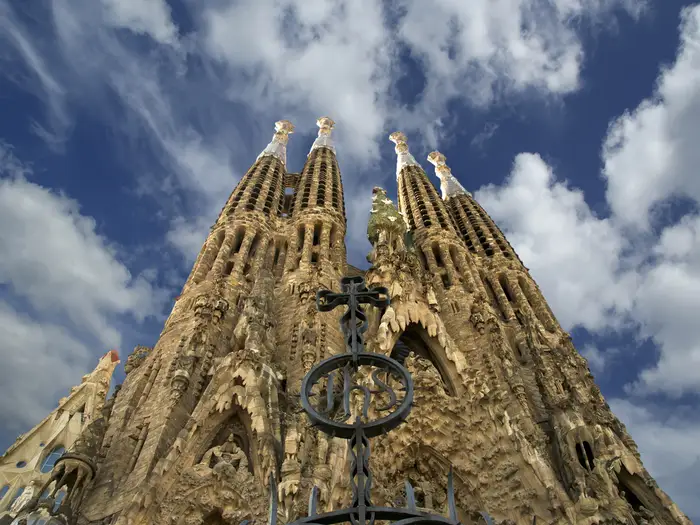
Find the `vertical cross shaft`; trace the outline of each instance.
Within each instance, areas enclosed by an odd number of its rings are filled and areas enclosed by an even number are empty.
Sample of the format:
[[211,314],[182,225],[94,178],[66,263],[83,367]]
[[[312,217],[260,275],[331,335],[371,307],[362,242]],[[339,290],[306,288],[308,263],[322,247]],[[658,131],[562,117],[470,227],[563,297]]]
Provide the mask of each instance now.
[[341,281],[341,293],[336,293],[329,290],[318,290],[317,295],[317,309],[322,312],[330,311],[341,305],[347,305],[348,309],[340,321],[340,327],[345,336],[348,352],[352,353],[356,363],[357,355],[365,350],[362,335],[367,329],[367,319],[362,307],[363,303],[378,307],[388,306],[390,302],[387,289],[383,287],[367,289],[363,277],[344,277]]

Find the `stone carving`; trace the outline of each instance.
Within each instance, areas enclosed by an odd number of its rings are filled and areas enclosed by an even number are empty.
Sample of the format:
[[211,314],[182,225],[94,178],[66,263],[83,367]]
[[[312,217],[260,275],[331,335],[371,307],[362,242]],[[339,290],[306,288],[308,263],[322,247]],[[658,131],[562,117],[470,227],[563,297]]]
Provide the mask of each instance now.
[[144,346],[136,346],[131,354],[127,357],[127,361],[124,366],[124,370],[127,375],[134,370],[141,366],[152,350],[152,348]]
[[[334,314],[315,311],[316,290],[336,287],[342,273],[364,274],[369,286],[387,286],[392,300],[385,310],[367,309],[370,328],[365,335],[367,348],[390,355],[397,341],[419,334],[432,359],[412,355],[405,360],[416,387],[413,409],[407,423],[372,443],[373,497],[376,502],[398,506],[404,481],[411,479],[421,506],[443,511],[447,473],[453,467],[457,504],[463,525],[487,523],[481,511],[487,511],[495,524],[548,523],[562,525],[690,525],[689,521],[647,474],[631,436],[610,410],[570,338],[551,317],[544,298],[494,222],[457,180],[438,151],[430,154],[444,190],[443,199],[410,152],[404,133],[394,133],[399,197],[392,200],[382,188],[374,188],[367,232],[372,246],[368,271],[347,267],[343,238],[345,226],[342,184],[331,138],[332,120],[319,118],[320,133],[301,175],[289,171],[285,150],[293,125],[278,121],[274,138],[244,176],[226,204],[154,349],[139,347],[127,358],[125,383],[100,420],[100,402],[85,419],[90,424],[73,458],[61,460],[58,473],[71,486],[66,504],[80,524],[105,522],[121,525],[267,522],[270,474],[277,480],[279,523],[291,521],[305,511],[311,486],[319,486],[319,506],[328,511],[349,504],[348,443],[320,435],[299,412],[298,394],[302,376],[319,359],[345,349]],[[63,420],[80,406],[70,401],[87,389],[106,396],[110,377],[87,377],[48,419]],[[18,475],[14,465],[44,427],[18,441],[0,463],[2,474]]]
[[230,434],[226,442],[222,445],[213,447],[204,454],[201,464],[213,469],[217,473],[230,468],[234,469],[237,472],[243,472],[248,470],[248,460],[244,451],[236,445],[233,434]]

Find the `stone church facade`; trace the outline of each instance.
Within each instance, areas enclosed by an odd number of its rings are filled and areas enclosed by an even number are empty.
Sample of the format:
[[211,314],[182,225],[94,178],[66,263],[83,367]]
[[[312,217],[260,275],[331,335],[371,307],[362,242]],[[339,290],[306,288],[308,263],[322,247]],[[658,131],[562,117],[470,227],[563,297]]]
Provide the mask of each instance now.
[[[271,477],[276,481],[278,522],[288,523],[305,514],[311,488],[317,487],[320,512],[349,505],[348,444],[311,427],[298,402],[302,378],[318,361],[346,350],[339,324],[341,309],[323,313],[316,309],[315,294],[320,289],[337,290],[343,275],[363,275],[368,285],[388,287],[391,303],[385,308],[367,308],[366,348],[386,355],[399,346],[408,354],[405,364],[414,381],[413,409],[406,423],[372,441],[373,501],[384,506],[403,505],[405,479],[415,488],[416,506],[439,512],[447,506],[446,471],[453,468],[456,505],[462,525],[487,522],[479,513],[486,510],[496,523],[599,524],[691,524],[645,470],[635,443],[604,400],[586,363],[557,321],[534,280],[496,224],[451,173],[444,156],[435,151],[428,157],[440,182],[441,196],[410,152],[402,132],[391,134],[397,156],[398,207],[381,188],[374,188],[368,230],[371,267],[366,272],[348,265],[345,252],[346,215],[341,174],[331,136],[334,121],[321,117],[319,134],[300,173],[288,170],[285,147],[294,127],[287,121],[277,121],[275,135],[235,188],[214,224],[154,348],[139,347],[126,359],[124,384],[105,402],[106,387],[91,389],[90,416],[73,422],[73,405],[63,404],[40,425],[19,439],[0,460],[0,486],[9,486],[0,501],[0,523],[66,523],[110,525],[237,525],[246,520],[268,522]],[[67,449],[46,471],[40,442]],[[93,374],[112,374],[117,355],[110,353]],[[17,472],[20,458],[33,458]],[[16,497],[17,490],[31,484],[31,489]]]

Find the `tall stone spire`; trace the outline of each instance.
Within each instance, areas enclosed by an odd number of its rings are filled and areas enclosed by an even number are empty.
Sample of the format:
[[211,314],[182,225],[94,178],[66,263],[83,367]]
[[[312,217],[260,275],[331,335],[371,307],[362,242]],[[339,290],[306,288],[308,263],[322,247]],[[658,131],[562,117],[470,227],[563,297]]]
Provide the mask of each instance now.
[[294,132],[294,125],[290,122],[286,120],[282,120],[275,123],[275,133],[272,140],[257,158],[258,159],[264,156],[268,155],[276,157],[286,165],[286,148],[290,134]]
[[318,136],[314,142],[310,150],[309,155],[316,149],[321,147],[325,147],[335,152],[335,147],[331,137],[331,133],[335,123],[330,117],[322,117],[317,120],[317,126],[319,127]]
[[441,185],[442,199],[445,200],[456,195],[463,194],[470,196],[471,195],[459,182],[452,174],[451,170],[446,164],[446,157],[441,153],[437,151],[432,151],[426,159],[435,166],[435,170],[436,176],[441,180]]
[[393,133],[389,137],[389,139],[396,144],[395,149],[397,156],[397,168],[396,175],[398,179],[401,170],[406,166],[413,165],[421,167],[409,151],[407,143],[407,136],[402,132],[398,131]]

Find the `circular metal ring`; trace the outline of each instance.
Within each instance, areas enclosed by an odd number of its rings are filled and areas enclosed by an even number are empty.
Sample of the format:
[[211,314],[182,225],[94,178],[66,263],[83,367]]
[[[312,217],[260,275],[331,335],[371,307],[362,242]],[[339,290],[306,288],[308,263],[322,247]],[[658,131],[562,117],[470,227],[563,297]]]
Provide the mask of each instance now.
[[333,356],[321,362],[309,371],[302,382],[301,393],[302,406],[313,424],[329,435],[349,439],[353,437],[358,426],[353,423],[345,423],[333,420],[318,411],[310,402],[313,387],[322,379],[354,362],[357,366],[369,365],[381,370],[385,370],[397,377],[404,387],[405,393],[404,397],[390,414],[374,421],[360,422],[359,426],[366,437],[371,438],[394,429],[406,419],[410,411],[413,398],[413,386],[410,374],[401,364],[386,355],[362,352],[358,354],[345,353]]

